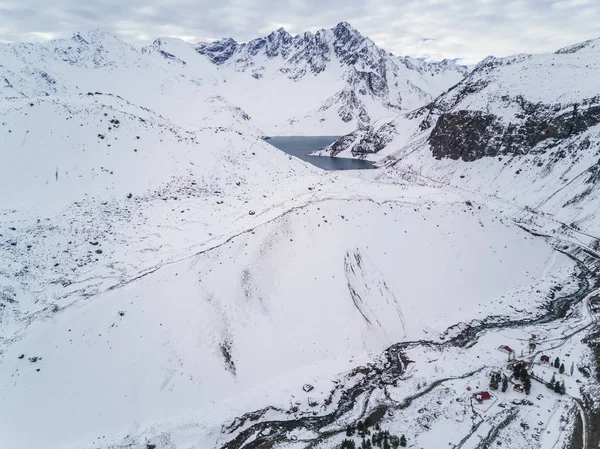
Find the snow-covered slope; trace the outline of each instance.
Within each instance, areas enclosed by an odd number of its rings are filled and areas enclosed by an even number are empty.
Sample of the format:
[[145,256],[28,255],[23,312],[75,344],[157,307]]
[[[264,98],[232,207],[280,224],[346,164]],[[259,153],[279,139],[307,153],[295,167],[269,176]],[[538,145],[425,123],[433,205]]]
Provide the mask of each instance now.
[[[124,435],[170,429],[193,423],[197,447],[219,447],[224,441],[219,429],[237,415],[272,404],[285,408],[290,394],[305,403],[307,397],[300,389],[304,383],[318,384],[319,391],[327,390],[330,378],[393,343],[438,335],[452,324],[494,314],[531,314],[545,301],[547,289],[570,273],[571,263],[566,257],[557,259],[547,245],[497,217],[494,211],[468,206],[456,195],[440,195],[437,189],[397,190],[371,186],[352,186],[356,193],[377,189],[376,197],[394,196],[400,200],[378,204],[369,199],[348,199],[347,187],[336,182],[320,194],[288,206],[290,211],[263,224],[253,223],[251,229],[180,260],[157,267],[132,282],[120,284],[61,308],[40,312],[22,337],[6,347],[0,369],[0,393],[4,403],[0,431],[10,448],[87,447],[99,436],[107,436],[101,447],[128,439]],[[36,432],[27,432],[32,399],[42,396],[46,399],[35,407]],[[110,248],[103,238],[95,248]],[[33,364],[29,357],[41,357]]]
[[[555,420],[566,433],[576,425],[561,399],[536,392],[536,401],[523,402],[512,389],[488,408],[479,407],[468,392],[488,382],[486,369],[507,370],[500,343],[523,348],[531,337],[548,350],[564,348],[581,369],[568,379],[569,395],[582,401],[584,388],[593,391],[582,338],[594,328],[593,270],[575,257],[594,256],[600,245],[589,236],[568,231],[544,215],[517,207],[535,200],[538,208],[593,231],[597,228],[598,128],[594,81],[595,42],[537,57],[527,56],[485,61],[464,81],[426,106],[352,134],[334,145],[335,152],[376,152],[388,169],[359,172],[323,172],[275,149],[259,138],[266,129],[314,130],[328,122],[348,128],[402,107],[419,105],[461,73],[449,62],[433,65],[385,54],[345,23],[332,30],[292,37],[281,29],[267,38],[240,45],[231,40],[193,46],[176,39],[159,39],[141,52],[102,32],[83,33],[63,42],[0,45],[2,84],[0,125],[0,447],[15,449],[177,449],[339,446],[348,426],[371,417],[384,428],[407,429],[412,446],[432,447],[443,438],[464,447],[488,446],[500,432],[504,447],[535,447],[539,434],[524,430]],[[568,74],[579,83],[575,90],[552,78]]]
[[140,108],[115,96],[94,94],[63,102],[54,99],[14,100],[0,108],[0,180],[2,252],[0,276],[8,306],[1,310],[4,337],[20,331],[29,316],[64,307],[73,302],[150,269],[160,262],[187,252],[192,247],[237,227],[234,222],[254,210],[281,202],[289,192],[270,192],[268,199],[262,195],[273,186],[285,180],[301,179],[296,192],[306,192],[306,186],[321,176],[315,169],[287,156],[259,139],[223,128],[208,128],[194,132],[185,130],[145,109]]
[[[228,38],[208,44],[193,45],[174,38],[161,38],[139,51],[110,34],[100,30],[78,33],[70,39],[31,44],[0,44],[0,98],[29,98],[51,95],[63,96],[99,92],[118,95],[138,105],[154,110],[179,125],[188,127],[231,126],[228,114],[221,115],[225,103],[235,116],[241,107],[248,119],[235,125],[244,133],[331,135],[347,133],[376,119],[388,116],[402,109],[411,109],[425,104],[462,78],[467,70],[448,61],[430,63],[388,54],[347,24],[343,23],[332,29],[292,37],[282,29],[243,45]],[[215,97],[223,98],[215,112]]]
[[599,40],[594,40],[560,50],[554,54],[522,55],[499,59],[490,57],[483,61],[462,81],[426,106],[345,136],[320,153],[383,160],[383,164],[404,172],[408,171],[440,181],[501,198],[554,214],[562,221],[600,231],[596,217],[598,211],[600,160],[600,87],[596,81],[600,70],[600,53]]
[[217,126],[235,129],[246,134],[262,135],[247,115],[236,106],[223,99],[217,100],[211,88],[223,81],[217,69],[208,61],[201,57],[185,42],[170,39],[170,45],[180,49],[181,56],[194,56],[188,63],[178,60],[153,47],[144,48],[141,52],[108,33],[98,30],[75,34],[71,39],[32,44],[0,44],[0,78],[3,82],[0,91],[1,97],[8,100],[21,98],[32,99],[40,97],[78,97],[82,94],[108,94],[118,96],[140,107],[148,109],[180,126],[190,129]]
[[[0,147],[2,151],[0,235],[0,398],[0,443],[14,449],[128,446],[131,437],[143,449],[145,436],[190,426],[197,447],[216,447],[224,442],[221,426],[247,411],[274,403],[283,408],[307,381],[326,392],[331,378],[400,340],[439,336],[455,323],[486,318],[488,314],[530,316],[546,301],[548,288],[564,281],[572,273],[572,263],[486,207],[466,203],[462,194],[406,185],[380,185],[353,176],[317,171],[254,137],[218,127],[187,131],[149,110],[108,94],[83,95],[58,101],[56,97],[11,100],[0,109]],[[451,290],[453,301],[439,302]],[[299,399],[314,403],[305,393]],[[33,420],[37,432],[28,432]]]

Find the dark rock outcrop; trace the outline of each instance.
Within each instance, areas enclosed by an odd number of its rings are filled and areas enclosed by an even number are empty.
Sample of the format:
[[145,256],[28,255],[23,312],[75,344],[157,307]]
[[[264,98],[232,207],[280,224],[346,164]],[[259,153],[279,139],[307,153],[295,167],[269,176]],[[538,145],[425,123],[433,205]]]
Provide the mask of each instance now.
[[208,57],[213,63],[218,65],[222,64],[231,58],[240,45],[233,39],[229,38],[225,38],[209,43],[199,43],[195,48],[197,52]]
[[[488,156],[495,156],[505,154],[527,154],[542,142],[547,142],[546,148],[551,148],[557,143],[565,139],[581,133],[600,122],[600,95],[580,103],[566,106],[527,103],[521,96],[511,101],[518,104],[521,111],[517,116],[517,121],[513,123],[505,123],[500,117],[480,111],[458,110],[441,114],[430,135],[429,140],[433,156],[439,159],[443,158],[460,159],[468,162]],[[507,102],[512,100],[502,99]]]

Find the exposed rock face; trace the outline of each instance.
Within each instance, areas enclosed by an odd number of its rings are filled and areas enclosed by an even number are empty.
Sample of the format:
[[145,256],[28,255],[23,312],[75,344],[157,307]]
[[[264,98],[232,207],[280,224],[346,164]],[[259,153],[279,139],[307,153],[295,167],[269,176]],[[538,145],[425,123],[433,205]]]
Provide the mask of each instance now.
[[293,80],[299,80],[307,74],[318,74],[326,69],[328,63],[334,55],[341,61],[343,65],[350,66],[362,61],[366,67],[380,71],[385,69],[382,65],[382,61],[387,55],[385,51],[376,47],[374,43],[362,35],[344,21],[331,30],[320,30],[315,33],[307,32],[294,37],[282,28],[278,29],[267,36],[255,39],[243,44],[239,44],[232,39],[228,38],[209,43],[199,43],[196,47],[196,51],[206,56],[216,64],[232,63],[238,71],[245,71],[255,66],[255,57],[261,53],[269,59],[278,58],[283,59],[280,71]]
[[454,113],[444,114],[440,116],[431,134],[429,139],[434,157],[438,158],[449,157],[453,159],[474,160],[484,156],[492,156],[497,154],[497,149],[500,145],[497,141],[498,135],[502,134],[502,127],[498,125],[496,117],[479,111],[458,111]]
[[434,157],[472,161],[484,157],[505,154],[527,154],[535,148],[537,152],[544,151],[557,145],[563,140],[577,135],[600,123],[600,93],[589,81],[600,52],[599,40],[580,43],[560,50],[553,55],[521,55],[500,59],[490,57],[478,64],[471,74],[427,107],[428,113],[421,126],[424,130],[434,125],[428,140]]
[[398,115],[394,119],[378,121],[343,137],[317,153],[349,157],[367,157],[390,169],[387,175],[454,185],[466,190],[494,196],[518,205],[542,211],[571,226],[600,232],[596,213],[600,197],[600,86],[597,81],[600,64],[600,38],[561,49],[555,53],[536,55],[519,55],[500,59],[488,56],[464,79],[427,105]]
[[[600,40],[593,40],[562,49],[554,54],[544,55],[519,55],[500,59],[488,56],[467,77],[429,104],[388,122],[376,124],[342,138],[326,149],[329,153],[335,155],[342,153],[347,157],[379,152],[393,141],[404,145],[413,139],[425,139],[434,158],[470,161],[501,155],[524,155],[532,152],[539,154],[550,151],[565,141],[580,135],[600,123],[600,90],[591,80],[597,75],[594,69],[600,62]],[[409,136],[399,136],[399,125],[413,133]],[[565,153],[561,149],[557,154]]]
[[362,155],[379,152],[382,149],[391,141],[390,136],[396,131],[394,123],[386,123],[377,133],[370,131],[366,133],[361,141],[352,151],[357,155]]
[[438,158],[449,157],[453,159],[474,160],[484,156],[497,155],[497,149],[500,145],[496,142],[498,135],[502,133],[502,127],[498,125],[496,117],[479,111],[458,111],[454,113],[444,114],[440,116],[431,134],[429,139],[434,157]]
[[[233,68],[236,72],[249,72],[253,78],[260,79],[264,76],[266,63],[291,80],[299,82],[308,76],[316,76],[328,70],[334,70],[334,66],[341,67],[346,87],[325,100],[319,112],[325,111],[332,107],[336,110],[340,119],[346,123],[355,120],[358,127],[363,127],[372,121],[367,103],[374,100],[392,111],[423,104],[466,75],[467,69],[452,62],[429,63],[405,57],[396,57],[380,48],[368,38],[363,36],[348,23],[342,22],[332,29],[323,29],[314,33],[308,32],[293,36],[281,28],[265,36],[241,45],[229,38],[209,43],[200,43],[195,46],[197,52],[206,56],[216,65]],[[443,89],[439,90],[438,85],[442,78]]]
[[488,156],[496,156],[500,154],[526,154],[539,144],[547,141],[546,148],[551,148],[563,140],[583,132],[600,122],[600,95],[593,98],[564,107],[560,105],[531,104],[520,97],[516,98],[521,111],[517,116],[518,121],[506,123],[498,116],[478,111],[459,110],[441,114],[429,137],[429,142],[433,156],[439,159],[447,157],[453,159],[461,159],[465,161],[472,161]]
[[370,154],[377,153],[387,146],[393,139],[396,133],[396,128],[394,122],[389,122],[380,127],[375,128],[371,126],[363,130],[358,130],[346,136],[342,137],[330,145],[326,150],[331,156],[335,156],[351,147],[351,156],[360,158]]
[[359,126],[360,128],[364,124],[369,123],[371,119],[365,107],[353,90],[345,90],[339,92],[327,100],[319,110],[320,111],[325,111],[332,107],[337,107],[337,113],[343,122],[349,122],[356,117],[358,118]]
[[197,52],[208,57],[214,64],[222,64],[228,60],[235,52],[238,49],[239,45],[236,41],[230,38],[226,38],[224,39],[218,40],[211,43],[199,43],[196,47]]

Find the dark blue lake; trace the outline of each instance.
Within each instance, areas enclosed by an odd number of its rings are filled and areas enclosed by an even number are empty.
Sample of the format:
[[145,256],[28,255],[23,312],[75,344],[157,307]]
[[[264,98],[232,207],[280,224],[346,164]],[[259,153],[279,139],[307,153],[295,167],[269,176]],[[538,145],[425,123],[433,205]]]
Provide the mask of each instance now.
[[372,162],[358,159],[318,156],[307,156],[312,151],[320,149],[334,142],[340,136],[279,136],[267,139],[266,142],[291,155],[297,157],[318,167],[325,170],[346,170],[369,169],[374,168]]

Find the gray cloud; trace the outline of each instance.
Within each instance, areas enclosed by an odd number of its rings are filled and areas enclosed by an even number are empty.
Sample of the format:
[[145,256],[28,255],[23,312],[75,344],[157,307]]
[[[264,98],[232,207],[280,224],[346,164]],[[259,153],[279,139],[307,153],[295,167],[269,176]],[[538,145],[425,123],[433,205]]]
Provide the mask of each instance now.
[[168,3],[156,0],[102,0],[85,3],[77,0],[0,0],[0,41],[36,41],[70,36],[73,32],[93,28],[101,28],[113,32],[134,45],[145,45],[156,37],[167,36],[179,37],[192,41],[231,37],[243,42],[264,35],[281,26],[294,33],[331,27],[341,21],[347,21],[382,47],[396,54],[434,59],[460,58],[467,63],[473,63],[488,55],[503,56],[516,53],[549,51],[590,38],[600,37],[600,2],[596,0],[331,0],[223,0],[219,2],[200,0],[172,0]]

